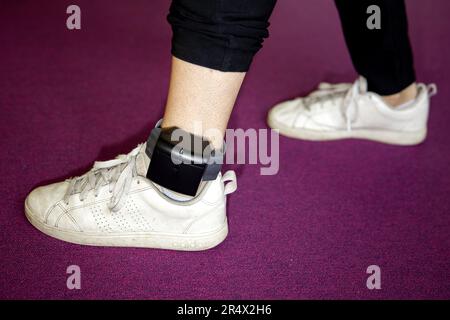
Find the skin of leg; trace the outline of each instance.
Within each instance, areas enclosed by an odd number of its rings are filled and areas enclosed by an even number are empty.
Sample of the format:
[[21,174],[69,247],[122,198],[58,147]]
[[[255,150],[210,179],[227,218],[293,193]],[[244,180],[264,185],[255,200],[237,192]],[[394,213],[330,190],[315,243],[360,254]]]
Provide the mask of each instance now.
[[[171,73],[168,96],[162,126],[163,128],[172,127],[177,127],[191,133],[205,137],[217,149],[222,147],[223,139],[230,115],[236,100],[240,88],[245,76],[245,72],[223,72],[192,64],[174,57],[173,56],[172,61]],[[202,132],[198,132],[200,127]]]
[[416,83],[414,83],[409,86],[400,92],[392,95],[382,97],[385,102],[389,105],[393,107],[396,107],[413,100],[416,98],[417,94],[417,88]]

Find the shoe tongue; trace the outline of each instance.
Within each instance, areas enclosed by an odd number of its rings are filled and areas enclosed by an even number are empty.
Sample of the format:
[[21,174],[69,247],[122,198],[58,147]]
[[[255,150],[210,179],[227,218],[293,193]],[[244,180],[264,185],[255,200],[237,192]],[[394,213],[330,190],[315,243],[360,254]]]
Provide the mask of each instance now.
[[147,173],[150,162],[150,158],[147,155],[145,151],[146,149],[146,143],[143,143],[139,152],[139,153],[136,158],[136,166],[137,174],[145,177]]
[[368,90],[368,86],[366,78],[362,76],[360,76],[358,80],[359,92],[365,94],[363,93],[367,93]]

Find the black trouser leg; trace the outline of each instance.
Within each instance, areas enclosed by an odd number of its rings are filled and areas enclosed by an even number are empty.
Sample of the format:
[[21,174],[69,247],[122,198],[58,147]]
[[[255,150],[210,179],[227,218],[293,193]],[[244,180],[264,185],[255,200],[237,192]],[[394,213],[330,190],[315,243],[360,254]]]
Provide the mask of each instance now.
[[173,0],[170,9],[168,20],[172,27],[173,32],[172,45],[172,54],[176,57],[186,61],[213,69],[224,71],[242,72],[247,71],[255,54],[262,46],[262,42],[268,35],[269,18],[275,4],[276,0]]
[[[404,0],[335,0],[340,15],[343,31],[353,64],[357,72],[368,80],[368,89],[382,95],[391,95],[399,92],[415,82],[415,75],[413,63],[413,57],[408,35],[408,27],[406,10]],[[381,17],[381,29],[370,30],[367,26],[367,20],[369,16],[366,9],[371,5],[376,5],[380,7]]]

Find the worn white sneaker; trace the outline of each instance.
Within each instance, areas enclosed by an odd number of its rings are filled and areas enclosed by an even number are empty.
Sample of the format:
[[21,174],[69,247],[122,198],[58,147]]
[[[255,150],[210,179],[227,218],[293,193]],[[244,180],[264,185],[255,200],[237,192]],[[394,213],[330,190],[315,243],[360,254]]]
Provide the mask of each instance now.
[[27,197],[25,203],[26,216],[33,226],[49,236],[65,241],[87,245],[155,248],[194,251],[212,248],[220,243],[226,238],[228,231],[226,212],[226,196],[237,189],[235,172],[230,171],[218,176],[216,180],[206,183],[195,197],[186,201],[176,201],[166,196],[163,189],[146,178],[146,170],[150,161],[145,152],[145,144],[141,144],[126,155],[120,155],[113,160],[102,162],[96,162],[91,170],[82,176],[46,186],[36,188]]
[[413,145],[421,143],[426,138],[430,97],[437,93],[436,85],[418,84],[418,94],[416,99],[403,108],[392,108],[385,103],[380,96],[375,93],[367,91],[367,81],[361,76],[354,84],[335,84],[321,83],[316,91],[305,97],[283,102],[273,107],[268,114],[268,125],[274,129],[278,129],[281,134],[294,138],[319,141],[352,138],[367,139],[395,145]]

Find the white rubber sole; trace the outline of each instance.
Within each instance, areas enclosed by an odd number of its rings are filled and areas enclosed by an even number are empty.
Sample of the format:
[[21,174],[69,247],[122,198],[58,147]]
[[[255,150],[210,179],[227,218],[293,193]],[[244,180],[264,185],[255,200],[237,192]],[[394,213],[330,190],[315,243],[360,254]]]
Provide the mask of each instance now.
[[305,140],[314,141],[327,141],[345,139],[361,139],[370,140],[393,145],[401,145],[405,146],[412,145],[416,145],[421,143],[425,140],[427,133],[426,128],[420,131],[414,132],[399,132],[391,131],[373,130],[331,131],[318,131],[301,129],[288,127],[273,119],[269,114],[267,121],[270,128],[279,130],[280,134],[288,137]]
[[25,202],[25,213],[28,220],[33,226],[43,233],[51,237],[68,242],[82,245],[116,247],[131,247],[148,248],[163,249],[183,251],[197,251],[206,250],[215,247],[226,239],[228,232],[228,224],[226,220],[223,226],[216,230],[211,232],[199,234],[181,234],[159,233],[146,232],[136,233],[106,233],[84,232],[69,231],[61,230],[55,227],[49,226],[33,217],[33,215]]

